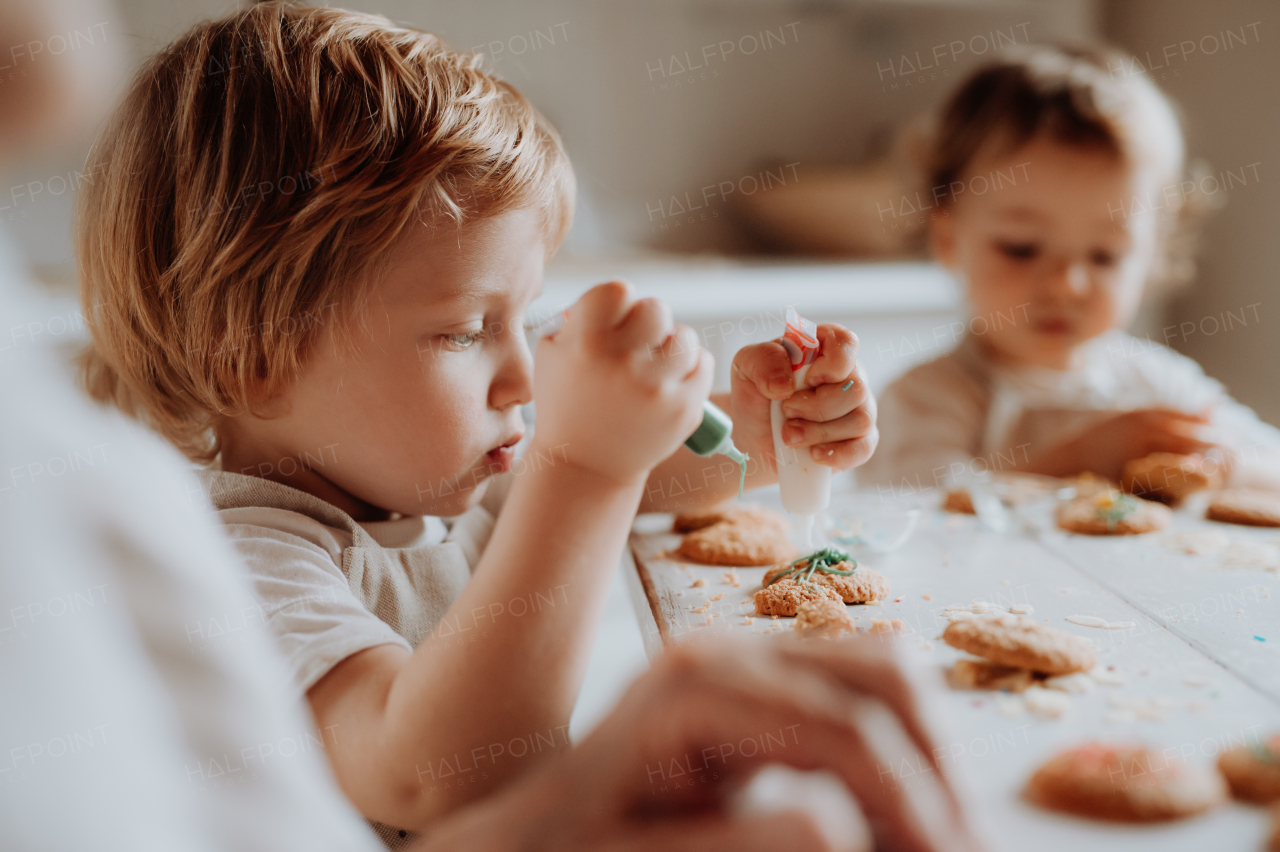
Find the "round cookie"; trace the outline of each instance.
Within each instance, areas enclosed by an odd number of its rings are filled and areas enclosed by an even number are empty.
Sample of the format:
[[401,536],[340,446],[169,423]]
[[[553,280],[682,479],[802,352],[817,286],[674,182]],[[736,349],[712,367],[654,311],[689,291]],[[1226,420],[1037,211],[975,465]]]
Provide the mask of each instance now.
[[1280,527],[1280,493],[1249,489],[1234,489],[1222,491],[1215,495],[1207,508],[1206,517],[1210,520],[1241,525],[1272,527]]
[[[888,596],[890,589],[889,580],[881,573],[872,569],[858,566],[853,562],[839,562],[831,567],[840,570],[854,570],[853,575],[838,575],[816,570],[808,581],[832,588],[841,598],[845,604],[865,603],[869,601],[880,600]],[[784,564],[769,570],[764,576],[763,583],[767,584],[780,575],[792,570],[792,564]]]
[[806,603],[826,600],[841,603],[839,596],[835,591],[828,587],[809,582],[799,583],[793,580],[782,580],[758,590],[754,596],[755,610],[758,615],[796,616],[799,606]]
[[797,555],[797,550],[784,531],[770,524],[757,524],[741,519],[713,524],[686,534],[677,550],[678,554],[692,561],[704,564],[732,566],[762,566],[792,559]]
[[1096,665],[1096,651],[1088,640],[1053,627],[1014,615],[1000,614],[952,621],[943,632],[943,640],[951,646],[1004,666],[1029,669],[1054,675],[1090,670]]
[[794,627],[794,632],[798,635],[820,638],[836,638],[844,634],[853,634],[855,630],[843,604],[829,598],[822,598],[818,600],[802,602],[797,608]]
[[1150,822],[1185,818],[1208,810],[1222,803],[1226,797],[1226,785],[1217,773],[1165,758],[1161,753],[1137,746],[1114,746],[1092,743],[1062,752],[1041,766],[1028,781],[1024,793],[1029,800],[1045,808],[1092,818],[1131,822]]
[[1216,480],[1203,470],[1204,459],[1197,455],[1182,455],[1170,453],[1153,453],[1145,457],[1131,460],[1124,465],[1122,483],[1124,490],[1135,495],[1167,503],[1176,503],[1188,495],[1214,486]]
[[1068,532],[1093,535],[1121,535],[1146,533],[1165,529],[1171,521],[1172,513],[1167,506],[1118,492],[1109,491],[1090,496],[1074,498],[1060,505],[1057,514],[1057,525]]
[[941,508],[947,512],[974,515],[976,511],[970,494],[966,488],[956,488],[946,492]]
[[1223,753],[1218,760],[1218,768],[1226,780],[1234,797],[1244,801],[1262,804],[1280,800],[1280,735],[1274,735],[1264,742],[1248,746],[1242,746]]
[[761,506],[750,504],[723,503],[714,506],[677,514],[673,523],[673,532],[686,533],[724,522],[745,522],[770,526],[785,532],[790,528],[788,521],[779,514]]

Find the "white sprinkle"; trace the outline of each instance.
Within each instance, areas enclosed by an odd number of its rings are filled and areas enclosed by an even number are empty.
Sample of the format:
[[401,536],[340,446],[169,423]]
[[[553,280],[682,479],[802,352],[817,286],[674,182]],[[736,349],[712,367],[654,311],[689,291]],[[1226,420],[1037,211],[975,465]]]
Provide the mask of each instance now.
[[1130,621],[1109,622],[1104,619],[1095,616],[1081,615],[1066,616],[1065,620],[1078,625],[1106,629],[1125,629],[1135,627],[1137,623]]
[[1047,678],[1044,682],[1043,687],[1071,694],[1084,694],[1092,691],[1096,682],[1084,673],[1074,673]]
[[1023,694],[1024,699],[1028,708],[1037,715],[1046,718],[1058,718],[1065,714],[1070,708],[1070,701],[1065,695],[1036,686],[1027,689]]
[[1118,672],[1098,667],[1088,673],[1091,678],[1102,685],[1117,686],[1124,685],[1126,681],[1124,677]]

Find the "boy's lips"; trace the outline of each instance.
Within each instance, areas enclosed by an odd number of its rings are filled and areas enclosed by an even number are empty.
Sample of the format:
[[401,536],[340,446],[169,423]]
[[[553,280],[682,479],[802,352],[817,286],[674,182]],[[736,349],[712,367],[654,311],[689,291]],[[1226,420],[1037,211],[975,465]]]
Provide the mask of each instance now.
[[1035,329],[1042,334],[1063,335],[1070,333],[1071,329],[1071,324],[1068,320],[1061,318],[1045,318],[1035,321]]
[[489,468],[493,473],[504,473],[511,470],[514,462],[514,447],[523,437],[523,433],[517,433],[484,455]]

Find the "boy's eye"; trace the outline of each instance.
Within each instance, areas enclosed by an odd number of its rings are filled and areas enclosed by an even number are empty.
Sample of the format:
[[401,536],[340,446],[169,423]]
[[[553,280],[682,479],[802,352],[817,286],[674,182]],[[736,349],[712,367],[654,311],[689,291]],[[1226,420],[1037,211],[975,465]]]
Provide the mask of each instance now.
[[1117,261],[1117,257],[1114,253],[1103,250],[1095,250],[1090,255],[1090,262],[1096,266],[1110,267],[1115,265]]
[[997,243],[998,250],[1007,257],[1016,260],[1031,260],[1038,256],[1039,252],[1039,248],[1035,243],[1027,242],[1004,242],[1002,241]]
[[470,348],[473,344],[479,340],[483,333],[483,329],[478,331],[456,334],[448,334],[443,336],[446,343],[449,347],[458,350],[464,350]]

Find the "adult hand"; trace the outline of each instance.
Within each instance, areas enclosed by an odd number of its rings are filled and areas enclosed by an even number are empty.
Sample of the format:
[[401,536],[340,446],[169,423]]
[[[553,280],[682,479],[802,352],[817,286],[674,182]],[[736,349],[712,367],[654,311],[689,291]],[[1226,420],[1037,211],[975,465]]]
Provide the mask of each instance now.
[[[734,817],[727,806],[730,796],[766,763],[782,763],[801,770],[827,770],[836,775],[858,801],[880,849],[919,852],[979,849],[955,793],[938,767],[933,736],[922,709],[926,694],[888,636],[865,635],[834,641],[791,638],[719,637],[671,648],[629,689],[616,709],[581,745],[512,787],[437,826],[419,851],[483,849],[684,850],[831,850],[811,816],[795,811]],[[920,769],[910,786],[895,784],[891,768],[903,760]]]

